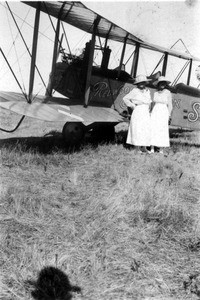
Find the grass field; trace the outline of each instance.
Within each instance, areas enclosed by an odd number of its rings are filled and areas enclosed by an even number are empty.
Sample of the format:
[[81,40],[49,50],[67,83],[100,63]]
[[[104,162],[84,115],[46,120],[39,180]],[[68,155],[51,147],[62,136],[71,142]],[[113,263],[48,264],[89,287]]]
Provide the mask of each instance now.
[[[93,143],[89,136],[80,149],[68,150],[64,147],[60,134],[61,125],[33,120],[26,118],[19,130],[11,134],[0,133],[1,163],[0,235],[0,300],[31,300],[31,287],[25,281],[35,279],[43,266],[56,266],[67,274],[71,283],[81,288],[81,294],[74,293],[73,299],[98,300],[151,300],[200,299],[200,133],[171,130],[171,148],[167,150],[164,156],[159,154],[138,154],[134,149],[125,147],[127,123],[116,126],[116,139],[114,143]],[[20,117],[4,110],[0,110],[1,127],[14,128]]]

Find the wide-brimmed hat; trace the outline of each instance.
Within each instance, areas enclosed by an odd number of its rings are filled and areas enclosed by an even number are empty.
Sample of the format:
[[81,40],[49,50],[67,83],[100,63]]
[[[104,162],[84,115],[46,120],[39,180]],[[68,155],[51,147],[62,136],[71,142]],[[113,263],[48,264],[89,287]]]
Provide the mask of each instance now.
[[142,82],[148,82],[152,80],[150,79],[146,79],[148,78],[144,75],[138,75],[135,79],[135,80],[134,84],[138,84]]
[[160,76],[157,80],[153,82],[153,85],[156,85],[154,86],[158,85],[159,82],[166,82],[166,84],[168,84],[172,82],[170,81],[164,76]]

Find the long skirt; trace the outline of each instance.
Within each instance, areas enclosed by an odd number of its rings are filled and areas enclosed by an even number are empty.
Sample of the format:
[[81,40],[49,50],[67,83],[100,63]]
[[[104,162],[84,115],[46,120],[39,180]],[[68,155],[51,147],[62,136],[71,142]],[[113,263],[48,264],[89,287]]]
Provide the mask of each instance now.
[[169,137],[169,125],[168,127],[169,114],[168,109],[166,104],[156,103],[152,111],[151,116],[151,144],[152,146],[163,147],[168,147],[170,146]]
[[137,105],[133,111],[131,117],[127,138],[127,143],[130,144],[137,146],[150,146],[151,140],[151,134],[150,129],[151,131],[150,124],[150,119],[149,106],[144,104],[140,105]]

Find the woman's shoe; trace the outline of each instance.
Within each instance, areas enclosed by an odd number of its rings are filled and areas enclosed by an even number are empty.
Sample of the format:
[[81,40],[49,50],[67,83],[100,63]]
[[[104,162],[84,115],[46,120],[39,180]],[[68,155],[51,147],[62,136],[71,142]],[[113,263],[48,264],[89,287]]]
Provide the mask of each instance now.
[[144,153],[150,153],[146,147],[144,146],[143,146],[139,149]]
[[154,153],[155,151],[154,150],[154,146],[151,146],[150,149],[150,153]]

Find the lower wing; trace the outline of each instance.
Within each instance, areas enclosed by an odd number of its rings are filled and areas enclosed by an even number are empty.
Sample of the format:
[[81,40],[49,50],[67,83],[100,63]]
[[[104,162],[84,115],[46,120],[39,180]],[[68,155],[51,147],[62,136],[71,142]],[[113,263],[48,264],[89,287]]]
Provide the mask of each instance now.
[[29,117],[51,122],[55,121],[68,122],[81,122],[87,124],[95,122],[121,122],[125,120],[118,112],[111,108],[93,106],[89,106],[86,108],[78,102],[62,98],[51,97],[45,98],[40,96],[36,96],[31,104],[27,102],[23,94],[11,92],[0,92],[0,107],[7,109],[19,114],[24,115]]

